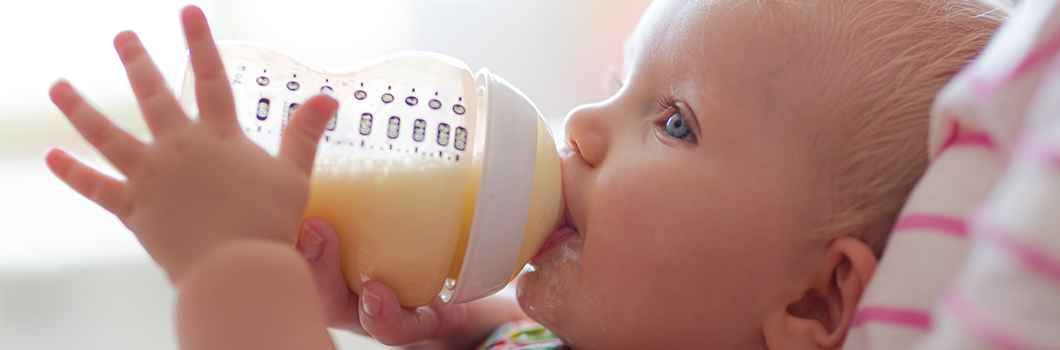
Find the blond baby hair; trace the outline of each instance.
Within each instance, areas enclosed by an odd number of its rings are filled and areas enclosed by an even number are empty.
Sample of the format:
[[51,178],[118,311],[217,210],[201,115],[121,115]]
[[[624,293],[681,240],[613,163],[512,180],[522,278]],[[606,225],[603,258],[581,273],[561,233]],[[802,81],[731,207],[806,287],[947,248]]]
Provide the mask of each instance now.
[[[853,236],[865,241],[880,257],[899,212],[912,189],[927,167],[927,140],[929,111],[935,95],[956,73],[977,56],[1008,13],[1011,4],[1006,2],[974,0],[822,0],[812,10],[827,12],[823,16],[833,35],[824,45],[841,51],[841,64],[825,68],[832,79],[843,82],[819,94],[828,97],[823,109],[825,125],[807,131],[813,165],[822,184],[823,219],[817,232],[823,238]],[[775,6],[793,5],[798,10],[799,0],[776,1]]]

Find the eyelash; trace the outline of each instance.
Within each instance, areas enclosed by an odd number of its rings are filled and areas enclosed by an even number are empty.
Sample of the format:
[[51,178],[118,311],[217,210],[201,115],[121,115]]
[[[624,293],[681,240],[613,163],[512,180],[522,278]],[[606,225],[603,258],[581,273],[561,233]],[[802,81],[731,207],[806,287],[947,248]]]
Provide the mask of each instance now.
[[[658,103],[667,112],[663,115],[664,119],[657,123],[662,132],[677,139],[691,142],[694,144],[699,142],[693,130],[688,127],[687,116],[683,113],[673,97],[669,95],[664,95],[658,99]],[[667,128],[670,118],[679,113],[684,119],[683,123],[687,131],[686,137],[677,137],[667,132]]]

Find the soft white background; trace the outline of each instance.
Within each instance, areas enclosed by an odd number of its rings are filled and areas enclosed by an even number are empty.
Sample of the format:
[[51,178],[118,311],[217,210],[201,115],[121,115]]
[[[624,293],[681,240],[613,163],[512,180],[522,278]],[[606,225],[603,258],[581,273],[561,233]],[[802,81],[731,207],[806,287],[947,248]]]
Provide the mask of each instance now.
[[[0,12],[0,179],[0,348],[5,349],[176,349],[172,320],[173,291],[132,235],[117,219],[67,188],[46,170],[41,156],[48,147],[61,147],[107,172],[109,168],[86,146],[46,96],[50,83],[63,76],[121,125],[144,139],[149,139],[111,41],[120,30],[131,29],[137,32],[172,85],[183,68],[184,47],[177,15],[185,0],[106,0],[98,1],[7,1]],[[604,99],[611,74],[619,70],[623,42],[649,1],[645,0],[417,0],[281,1],[211,0],[198,2],[211,22],[216,39],[243,39],[267,42],[320,65],[348,65],[397,50],[412,49],[436,51],[462,59],[475,70],[486,66],[524,91],[537,105],[560,136],[563,116],[576,105]],[[341,348],[377,348],[366,339],[333,331]]]

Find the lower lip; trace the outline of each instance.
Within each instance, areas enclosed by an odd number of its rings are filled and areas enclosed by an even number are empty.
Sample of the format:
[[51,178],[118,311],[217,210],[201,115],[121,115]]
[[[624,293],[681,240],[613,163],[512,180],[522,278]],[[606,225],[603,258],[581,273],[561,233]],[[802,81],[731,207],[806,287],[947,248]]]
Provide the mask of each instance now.
[[541,260],[557,247],[570,238],[574,237],[577,233],[574,229],[568,226],[564,226],[552,232],[543,243],[542,246],[536,254],[531,260],[532,262]]

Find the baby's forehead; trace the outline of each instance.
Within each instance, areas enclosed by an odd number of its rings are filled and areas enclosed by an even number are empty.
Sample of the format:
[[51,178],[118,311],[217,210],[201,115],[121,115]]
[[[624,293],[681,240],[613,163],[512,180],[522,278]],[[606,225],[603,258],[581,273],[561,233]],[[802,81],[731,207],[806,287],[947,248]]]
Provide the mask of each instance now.
[[821,23],[828,19],[826,15],[806,10],[826,6],[815,2],[785,3],[782,7],[769,0],[657,0],[650,5],[635,30],[626,38],[624,55],[626,66],[648,56],[658,56],[724,63],[720,56],[751,56],[752,61],[740,60],[734,61],[748,63],[774,63],[775,67],[757,67],[761,69],[775,69],[795,63],[793,55],[804,55],[811,52],[821,53],[822,45],[837,34]]
[[[821,112],[807,109],[826,108],[808,105],[807,101],[818,101],[817,106],[825,106],[832,102],[838,91],[863,89],[853,77],[872,70],[914,43],[903,39],[890,28],[877,26],[871,19],[907,16],[906,12],[917,12],[916,0],[900,6],[871,5],[874,1],[791,0],[659,0],[652,3],[634,32],[627,39],[623,69],[624,77],[630,77],[631,70],[650,68],[679,70],[681,74],[740,92],[761,95],[762,102],[785,108],[793,107],[791,102],[807,113]],[[889,52],[880,52],[880,46],[890,46]],[[850,19],[844,14],[848,12],[858,13]]]
[[[821,77],[820,70],[833,64],[846,64],[834,59],[832,34],[819,23],[827,18],[805,17],[799,6],[774,6],[758,0],[660,0],[652,3],[634,32],[627,38],[623,68],[623,77],[630,78],[633,71],[645,73],[637,76],[664,80],[663,76],[675,79],[695,79],[704,86],[726,89],[732,92],[761,95],[763,102],[779,103],[794,94],[801,84]],[[785,95],[778,98],[767,98],[775,95]],[[830,49],[823,43],[832,43]]]

